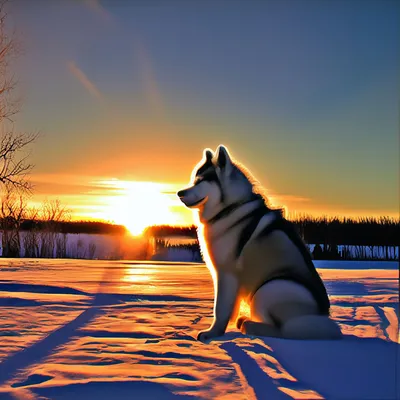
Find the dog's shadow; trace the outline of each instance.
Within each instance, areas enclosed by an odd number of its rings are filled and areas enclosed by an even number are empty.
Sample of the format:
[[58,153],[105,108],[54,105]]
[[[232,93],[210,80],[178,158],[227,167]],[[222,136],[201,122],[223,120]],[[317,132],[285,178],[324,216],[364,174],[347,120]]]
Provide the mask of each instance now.
[[[238,365],[249,386],[253,389],[257,399],[275,399],[277,400],[286,399],[292,398],[280,391],[272,379],[263,371],[254,358],[249,355],[238,345],[230,340],[228,341],[224,341],[219,347],[225,351],[230,357],[234,363]],[[243,335],[237,334],[230,334],[230,338],[234,337],[235,338],[243,337]]]
[[[213,340],[220,348],[226,352],[235,364],[239,367],[249,386],[253,389],[257,399],[271,398],[276,399],[291,398],[281,390],[285,388],[291,391],[301,393],[306,391],[313,392],[325,398],[364,398],[368,394],[373,398],[396,398],[396,367],[400,359],[400,348],[398,343],[376,338],[361,338],[351,335],[344,335],[341,340],[297,340],[249,336],[234,332],[230,332],[222,337]],[[260,367],[264,364],[265,368]]]

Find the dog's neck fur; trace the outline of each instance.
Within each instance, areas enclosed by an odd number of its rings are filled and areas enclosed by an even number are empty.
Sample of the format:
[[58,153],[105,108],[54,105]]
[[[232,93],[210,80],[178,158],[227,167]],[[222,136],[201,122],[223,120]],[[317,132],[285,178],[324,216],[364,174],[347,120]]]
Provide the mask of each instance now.
[[254,195],[246,199],[238,201],[228,205],[225,207],[215,215],[204,222],[208,224],[208,225],[213,224],[226,217],[239,208],[243,205],[252,202],[259,200],[261,200],[260,196],[259,196],[255,194]]
[[[230,192],[226,193],[224,185],[220,183],[221,197],[221,204],[217,207],[207,207],[208,203],[199,208],[195,216],[198,227],[198,237],[201,250],[203,257],[213,274],[229,265],[236,264],[241,252],[240,248],[246,244],[255,231],[259,232],[258,225],[266,226],[274,219],[275,215],[269,207],[267,202],[263,196],[255,191],[255,187],[248,175],[241,170],[237,165],[231,164],[231,169],[238,174],[239,179],[247,180],[242,188],[242,192]],[[216,172],[219,178],[222,173],[218,168]],[[219,179],[222,183],[224,179]]]
[[240,222],[246,218],[246,216],[251,214],[255,210],[263,205],[264,205],[264,201],[258,197],[253,197],[245,201],[235,203],[225,212],[226,208],[223,209],[210,220],[202,221],[202,225],[207,233],[207,240],[211,240],[219,236],[225,232],[236,226],[240,225]]
[[256,199],[247,202],[239,206],[229,213],[210,225],[206,222],[200,223],[198,231],[198,237],[202,253],[205,260],[211,271],[215,270],[219,270],[225,266],[237,262],[237,257],[236,250],[243,227],[247,220],[246,217],[251,215],[257,209],[264,205],[264,201],[260,199]]

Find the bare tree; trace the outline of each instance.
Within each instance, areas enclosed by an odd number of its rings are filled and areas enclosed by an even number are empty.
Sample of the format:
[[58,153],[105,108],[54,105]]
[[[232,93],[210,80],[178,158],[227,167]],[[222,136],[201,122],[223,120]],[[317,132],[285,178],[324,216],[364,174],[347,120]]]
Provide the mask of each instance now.
[[23,222],[26,208],[26,202],[23,195],[17,195],[11,190],[6,190],[1,199],[0,210],[0,228],[2,236],[2,257],[20,257],[21,244],[20,231],[22,220]]
[[94,259],[95,254],[96,250],[97,247],[95,242],[90,242],[92,243],[89,243],[88,247],[89,253],[88,258],[90,259]]
[[25,221],[28,222],[29,227],[24,233],[22,238],[24,250],[24,256],[27,258],[34,258],[38,257],[39,253],[39,245],[38,224],[38,220],[39,212],[38,208],[34,207],[30,207],[25,209]]
[[65,234],[61,240],[60,236],[63,235],[60,231],[60,222],[70,220],[70,212],[66,207],[61,204],[60,200],[45,201],[42,206],[40,214],[40,218],[42,225],[40,233],[40,249],[39,256],[42,258],[52,258],[55,256],[54,251],[57,247],[60,248],[56,251],[56,255],[64,258],[66,255],[66,236]]
[[7,0],[0,0],[0,94],[1,98],[0,113],[0,123],[5,119],[12,120],[12,116],[18,112],[18,108],[10,95],[16,85],[15,78],[13,74],[10,75],[8,70],[10,65],[10,61],[18,52],[17,45],[13,34],[9,34],[6,26],[7,18],[6,7]]
[[56,238],[56,258],[67,258],[67,244],[68,238],[66,233],[58,233],[57,237]]
[[26,152],[30,145],[38,138],[38,133],[24,133],[15,131],[13,118],[19,111],[19,103],[13,96],[16,85],[16,80],[14,74],[9,72],[12,59],[18,54],[19,50],[13,33],[9,33],[7,25],[7,17],[6,6],[7,0],[0,0],[0,183],[4,186],[13,187],[19,190],[26,191],[32,191],[32,186],[27,177],[33,166],[28,160],[30,154]]

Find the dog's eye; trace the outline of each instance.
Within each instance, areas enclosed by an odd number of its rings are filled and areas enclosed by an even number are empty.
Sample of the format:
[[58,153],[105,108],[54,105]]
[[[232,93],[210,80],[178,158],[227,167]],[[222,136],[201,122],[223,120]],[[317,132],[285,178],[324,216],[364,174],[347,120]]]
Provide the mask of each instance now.
[[197,185],[201,183],[204,179],[202,178],[196,178],[194,182],[194,185]]
[[216,170],[212,170],[203,176],[203,180],[210,182],[216,181],[218,180],[217,175],[215,171]]

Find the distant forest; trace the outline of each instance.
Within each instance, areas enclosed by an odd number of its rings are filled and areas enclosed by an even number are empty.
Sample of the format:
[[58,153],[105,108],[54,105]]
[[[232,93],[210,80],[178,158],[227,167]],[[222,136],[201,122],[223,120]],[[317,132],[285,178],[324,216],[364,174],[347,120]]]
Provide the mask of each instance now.
[[[312,252],[314,259],[356,259],[360,260],[375,259],[394,260],[398,259],[398,248],[400,239],[400,220],[386,217],[376,218],[344,218],[312,217],[307,216],[291,220],[299,233]],[[85,221],[67,221],[62,218],[63,213],[53,213],[47,213],[46,219],[17,219],[12,217],[0,218],[0,227],[2,251],[2,257],[18,257],[23,246],[26,255],[33,256],[49,257],[56,252],[61,257],[67,255],[67,234],[109,235],[123,236],[129,233],[125,226],[103,222]],[[153,243],[157,249],[165,248],[190,250],[196,259],[200,257],[200,251],[197,239],[197,230],[195,226],[181,226],[159,225],[148,227],[144,232],[143,237],[149,244]],[[193,239],[192,243],[185,242],[186,239]],[[52,210],[59,210],[56,203]],[[23,238],[18,234],[25,232]],[[53,219],[53,215],[59,216]],[[95,254],[92,248],[91,253]]]
[[[400,241],[400,220],[388,217],[374,218],[356,218],[358,219],[347,218],[311,217],[307,216],[291,220],[306,243],[311,244],[330,245],[349,245],[372,246],[398,246]],[[195,226],[179,227],[165,225],[148,227],[145,233],[150,236],[184,236],[196,238],[197,233]]]
[[[385,260],[398,260],[398,248],[400,240],[400,220],[386,217],[376,218],[344,218],[314,217],[306,216],[291,220],[307,245],[313,245],[312,254],[314,259],[373,260],[378,259]],[[189,237],[196,239],[197,235],[195,226],[183,227],[161,226],[148,227],[145,233],[150,237],[160,238],[177,237]],[[196,252],[199,243],[180,245],[174,245],[165,239],[165,246],[172,248],[184,247]],[[162,243],[159,238],[159,246]]]
[[[360,218],[354,219],[350,218],[306,217],[291,220],[306,243],[312,244],[329,245],[327,244],[342,245],[383,246],[398,246],[400,241],[400,220],[388,217],[374,218]],[[117,235],[124,234],[128,232],[125,226],[102,222],[86,221],[53,221],[52,228],[56,231],[61,233],[88,234],[112,234]],[[197,231],[195,226],[181,226],[157,225],[149,227],[145,230],[144,235],[148,237],[171,237],[182,236],[195,239],[197,236]],[[21,223],[20,228],[21,231],[29,231],[33,229],[39,230],[47,225],[49,221],[36,221],[26,220]],[[4,221],[0,220],[0,226],[4,226]]]
[[[127,233],[128,231],[126,227],[122,225],[117,225],[105,222],[89,221],[53,221],[52,227],[56,232],[69,234],[104,234],[119,235]],[[21,223],[20,230],[23,231],[29,231],[33,229],[41,230],[45,228],[49,221],[26,220]],[[1,218],[0,220],[0,227],[1,225]]]

